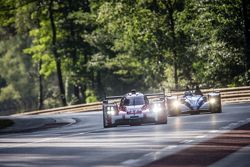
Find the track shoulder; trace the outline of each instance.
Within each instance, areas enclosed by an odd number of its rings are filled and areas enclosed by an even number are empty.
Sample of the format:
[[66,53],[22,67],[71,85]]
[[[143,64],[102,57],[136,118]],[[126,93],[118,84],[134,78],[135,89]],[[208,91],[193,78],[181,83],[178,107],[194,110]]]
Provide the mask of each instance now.
[[[211,165],[220,160],[250,145],[250,122],[237,128],[229,131],[225,133],[223,133],[216,137],[200,143],[196,144],[191,147],[187,148],[172,155],[162,158],[147,165],[144,167],[148,167],[177,166],[207,166]],[[226,164],[226,162],[223,163]],[[241,162],[244,163],[246,162]]]

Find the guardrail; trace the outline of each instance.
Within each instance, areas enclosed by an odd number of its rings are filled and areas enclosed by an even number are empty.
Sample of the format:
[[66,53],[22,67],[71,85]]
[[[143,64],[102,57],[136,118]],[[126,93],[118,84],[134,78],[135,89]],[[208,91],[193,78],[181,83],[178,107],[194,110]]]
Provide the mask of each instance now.
[[[222,101],[223,103],[240,102],[249,102],[250,100],[250,86],[245,86],[243,87],[225,88],[218,89],[220,88],[214,89],[204,89],[201,91],[205,94],[210,93],[208,92],[219,91],[221,94]],[[179,92],[167,93],[168,96],[169,94],[178,96],[183,95],[184,91]]]
[[[228,88],[214,89],[202,89],[202,91],[205,95],[206,94],[213,91],[219,91],[221,94],[222,102],[225,103],[245,102],[250,102],[250,86],[245,86],[243,87]],[[56,114],[68,112],[84,112],[97,111],[102,109],[102,102],[96,102],[94,103],[85,104],[75,105],[69,106],[43,110],[28,112],[17,114],[14,115],[27,115],[46,114]],[[179,96],[183,95],[184,92],[182,91],[178,92],[165,93],[167,94],[165,95],[174,95]]]

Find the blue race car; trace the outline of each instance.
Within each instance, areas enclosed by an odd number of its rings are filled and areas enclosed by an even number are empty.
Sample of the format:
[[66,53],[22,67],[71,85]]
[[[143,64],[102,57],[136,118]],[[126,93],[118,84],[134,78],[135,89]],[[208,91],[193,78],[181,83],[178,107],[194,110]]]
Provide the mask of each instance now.
[[221,101],[221,96],[219,92],[215,92],[209,93],[205,96],[201,93],[197,93],[193,91],[186,91],[182,97],[174,96],[168,96],[167,99],[167,104],[168,112],[169,116],[177,116],[183,113],[198,114],[202,111],[205,111],[213,113],[218,113],[222,112]]

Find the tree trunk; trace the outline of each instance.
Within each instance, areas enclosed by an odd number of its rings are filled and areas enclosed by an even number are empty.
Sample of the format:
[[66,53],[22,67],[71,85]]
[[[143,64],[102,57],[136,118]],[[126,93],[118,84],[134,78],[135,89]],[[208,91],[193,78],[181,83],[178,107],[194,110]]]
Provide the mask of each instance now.
[[[178,90],[179,89],[178,84],[179,86],[178,81],[178,65],[176,59],[174,59],[174,68],[173,66],[174,70],[174,76],[175,86],[175,90]],[[174,53],[174,55],[175,55],[175,54]]]
[[172,43],[173,43],[171,50],[172,48],[173,58],[173,66],[175,86],[175,89],[178,90],[178,84],[179,86],[178,79],[178,61],[176,47],[176,42],[177,44],[176,40],[175,27],[175,22],[173,16],[173,14],[174,10],[172,5],[170,1],[169,1],[167,6],[168,6],[169,21],[172,39]]
[[[75,27],[73,22],[70,18],[69,22],[70,24],[70,37],[69,41],[73,43],[73,45],[70,51],[70,55],[72,59],[73,65],[73,70],[76,70],[77,68],[77,60],[78,62],[77,54],[77,50],[74,44],[76,44],[76,40]],[[75,72],[77,71],[73,71],[74,76],[72,77],[74,77],[73,81],[74,79],[73,89],[74,95],[77,99],[76,104],[80,103],[80,92],[79,88],[80,86],[78,82],[78,73]],[[72,0],[68,0],[69,6],[69,13],[73,11]]]
[[[242,8],[244,23],[244,27],[245,43],[245,47],[244,51],[245,49],[246,65],[246,72],[248,79],[249,80],[250,78],[250,73],[248,71],[250,68],[250,16],[248,16],[250,13],[248,13],[248,9],[250,8],[249,1],[247,0],[242,0]],[[250,85],[250,83],[249,82],[246,84]]]
[[58,53],[57,50],[57,45],[56,47],[57,41],[57,36],[55,22],[54,23],[53,2],[55,1],[51,0],[49,4],[49,16],[52,32],[52,52],[55,58],[56,62],[57,73],[58,81],[59,86],[60,94],[61,101],[63,106],[65,106],[67,105],[65,95],[65,91],[63,81],[61,66],[61,58]]
[[41,68],[42,64],[42,60],[40,59],[38,67],[39,79],[39,95],[38,99],[39,97],[39,102],[38,106],[39,110],[43,109],[44,107],[44,105],[43,100],[44,102],[43,95],[43,78],[41,74],[40,73]]
[[103,95],[104,93],[103,88],[104,86],[102,84],[102,74],[100,70],[98,70],[97,73],[97,81],[96,79],[97,85],[97,90],[100,95]]

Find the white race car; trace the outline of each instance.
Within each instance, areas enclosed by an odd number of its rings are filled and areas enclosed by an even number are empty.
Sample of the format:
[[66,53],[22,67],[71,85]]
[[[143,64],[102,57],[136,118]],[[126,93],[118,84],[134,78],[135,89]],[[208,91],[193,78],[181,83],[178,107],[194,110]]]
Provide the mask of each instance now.
[[[164,93],[154,94],[143,94],[134,90],[127,94],[123,96],[116,96],[106,97],[104,101],[103,102],[103,122],[104,128],[113,127],[117,126],[118,125],[139,125],[145,123],[167,124],[167,112],[165,104],[165,95]],[[120,99],[120,102],[118,103],[114,101],[116,99]],[[148,99],[149,95],[153,99]],[[150,101],[153,100],[153,102]]]
[[221,96],[219,92],[214,92],[210,93],[209,92],[207,96],[200,95],[196,95],[196,94],[190,91],[189,93],[185,92],[184,96],[180,97],[176,96],[168,96],[167,99],[167,105],[169,116],[176,116],[181,114],[182,113],[198,114],[202,111],[207,111],[213,113],[218,113],[222,112],[221,101]]

